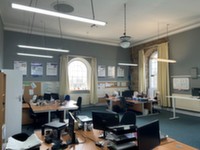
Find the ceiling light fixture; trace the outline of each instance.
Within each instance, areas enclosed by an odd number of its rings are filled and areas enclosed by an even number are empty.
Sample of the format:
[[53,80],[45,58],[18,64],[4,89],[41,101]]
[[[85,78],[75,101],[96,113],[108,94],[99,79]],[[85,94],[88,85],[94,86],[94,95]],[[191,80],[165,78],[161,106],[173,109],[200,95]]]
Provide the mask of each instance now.
[[138,64],[126,63],[118,63],[118,65],[127,66],[138,66]]
[[12,8],[26,11],[42,14],[51,16],[63,18],[77,21],[93,24],[104,26],[106,25],[106,22],[98,21],[99,20],[94,20],[86,18],[75,16],[65,14],[57,12],[55,12],[51,11],[38,8],[22,5],[14,3],[12,3]]
[[[176,63],[176,60],[166,59],[160,58],[156,58],[157,61],[160,62],[172,63]],[[168,30],[169,24],[167,24],[167,31],[166,36],[167,34],[167,38],[169,41],[168,36]]]
[[61,52],[65,52],[67,53],[70,51],[68,50],[61,49],[57,48],[59,49],[53,48],[43,47],[33,46],[23,45],[19,45],[17,46],[21,48],[32,49],[40,50],[49,51]]
[[176,60],[165,59],[157,58],[156,60],[160,62],[175,63],[176,63]]
[[126,4],[124,4],[124,31],[123,36],[120,37],[121,43],[120,41],[120,45],[122,48],[126,48],[130,47],[130,43],[131,45],[130,41],[131,37],[130,36],[126,36]]
[[40,55],[36,54],[24,53],[17,53],[17,55],[26,56],[36,57],[49,58],[53,58],[53,56],[47,55]]

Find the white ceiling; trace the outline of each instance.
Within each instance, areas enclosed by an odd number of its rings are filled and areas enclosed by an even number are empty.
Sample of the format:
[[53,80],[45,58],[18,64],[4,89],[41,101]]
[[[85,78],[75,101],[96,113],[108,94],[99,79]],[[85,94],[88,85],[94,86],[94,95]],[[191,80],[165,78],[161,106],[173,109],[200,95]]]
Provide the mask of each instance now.
[[[75,39],[113,45],[119,45],[120,41],[119,37],[123,35],[124,31],[124,3],[127,3],[127,27],[126,31],[127,35],[132,37],[131,39],[132,45],[136,45],[145,42],[164,36],[184,31],[200,26],[200,0],[93,0],[95,16],[95,19],[98,20],[107,22],[106,26],[101,26],[93,27],[89,24],[63,19],[61,19],[61,30],[64,38]],[[13,30],[20,31],[31,34],[35,33],[61,37],[58,18],[43,15],[39,14],[35,14],[35,19],[33,20],[33,13],[23,11],[10,8],[12,2],[29,6],[30,4],[30,0],[0,0],[0,11],[5,30]],[[63,1],[74,7],[74,11],[69,14],[93,19],[91,4],[91,0],[58,0],[59,2]],[[55,11],[52,6],[52,3],[57,3],[57,0],[38,0],[37,7],[40,8]],[[31,22],[33,22],[33,31],[30,32]],[[36,0],[32,0],[32,3],[35,4]]]

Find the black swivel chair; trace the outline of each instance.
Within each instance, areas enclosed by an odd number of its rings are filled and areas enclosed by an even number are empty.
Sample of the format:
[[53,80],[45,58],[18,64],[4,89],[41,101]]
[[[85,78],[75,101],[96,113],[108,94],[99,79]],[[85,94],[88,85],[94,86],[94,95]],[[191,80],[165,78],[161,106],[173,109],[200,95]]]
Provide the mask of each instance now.
[[30,103],[26,103],[29,105],[29,115],[32,120],[33,118],[33,125],[35,129],[37,124],[39,117],[38,119],[38,114],[34,113],[34,111],[33,111],[31,106]]
[[122,112],[126,112],[127,110],[127,103],[125,97],[120,97],[120,102],[121,110]]
[[133,124],[136,125],[136,114],[135,113],[131,111],[128,111],[124,113],[120,121],[120,124],[123,125]]
[[39,125],[43,124],[47,122],[47,120],[43,118],[47,118],[48,114],[49,113],[44,112],[46,113],[35,113],[32,108],[30,104],[31,103],[28,103],[29,107],[29,115],[32,120],[33,118],[33,124],[34,128],[39,127]]
[[74,114],[75,118],[77,114],[81,112],[82,99],[83,98],[79,96],[77,100],[76,106],[77,104],[78,108],[75,110],[74,110],[69,111],[72,112]]

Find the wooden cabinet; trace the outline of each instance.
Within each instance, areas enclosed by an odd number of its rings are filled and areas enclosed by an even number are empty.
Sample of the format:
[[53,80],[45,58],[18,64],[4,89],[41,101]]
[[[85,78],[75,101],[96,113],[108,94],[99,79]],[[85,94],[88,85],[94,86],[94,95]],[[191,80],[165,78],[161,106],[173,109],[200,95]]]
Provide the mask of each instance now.
[[5,90],[6,86],[5,88],[6,79],[6,75],[4,73],[0,73],[0,149],[2,149],[2,145],[3,141],[2,133],[3,132],[2,130],[3,125],[4,127],[5,121]]

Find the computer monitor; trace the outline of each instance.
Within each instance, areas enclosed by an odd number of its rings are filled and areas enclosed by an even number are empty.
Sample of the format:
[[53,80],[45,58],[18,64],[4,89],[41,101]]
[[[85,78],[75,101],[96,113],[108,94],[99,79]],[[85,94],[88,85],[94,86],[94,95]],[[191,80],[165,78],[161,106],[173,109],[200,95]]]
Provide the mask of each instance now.
[[123,97],[132,98],[133,94],[133,90],[125,90],[127,91],[123,91],[122,94]]
[[43,99],[46,100],[51,100],[51,94],[49,93],[44,93]]
[[51,97],[55,100],[59,100],[59,94],[57,93],[51,93]]
[[70,111],[69,114],[69,118],[68,131],[70,138],[71,139],[67,141],[68,146],[70,144],[78,144],[79,143],[77,139],[76,138],[75,131],[74,133],[75,126],[75,122],[77,122],[75,118],[74,117]]
[[198,96],[199,100],[200,98],[200,88],[192,88],[192,96]]
[[111,126],[119,125],[119,115],[117,113],[113,112],[108,112],[94,111],[93,113],[92,111],[93,127],[94,129],[103,130],[103,136],[100,137],[105,138],[106,134],[106,130],[109,129],[106,127]]
[[159,120],[155,120],[142,126],[137,129],[137,133],[138,149],[141,150],[149,150],[154,148],[159,145],[160,145],[160,134],[159,130],[160,132],[159,125]]

